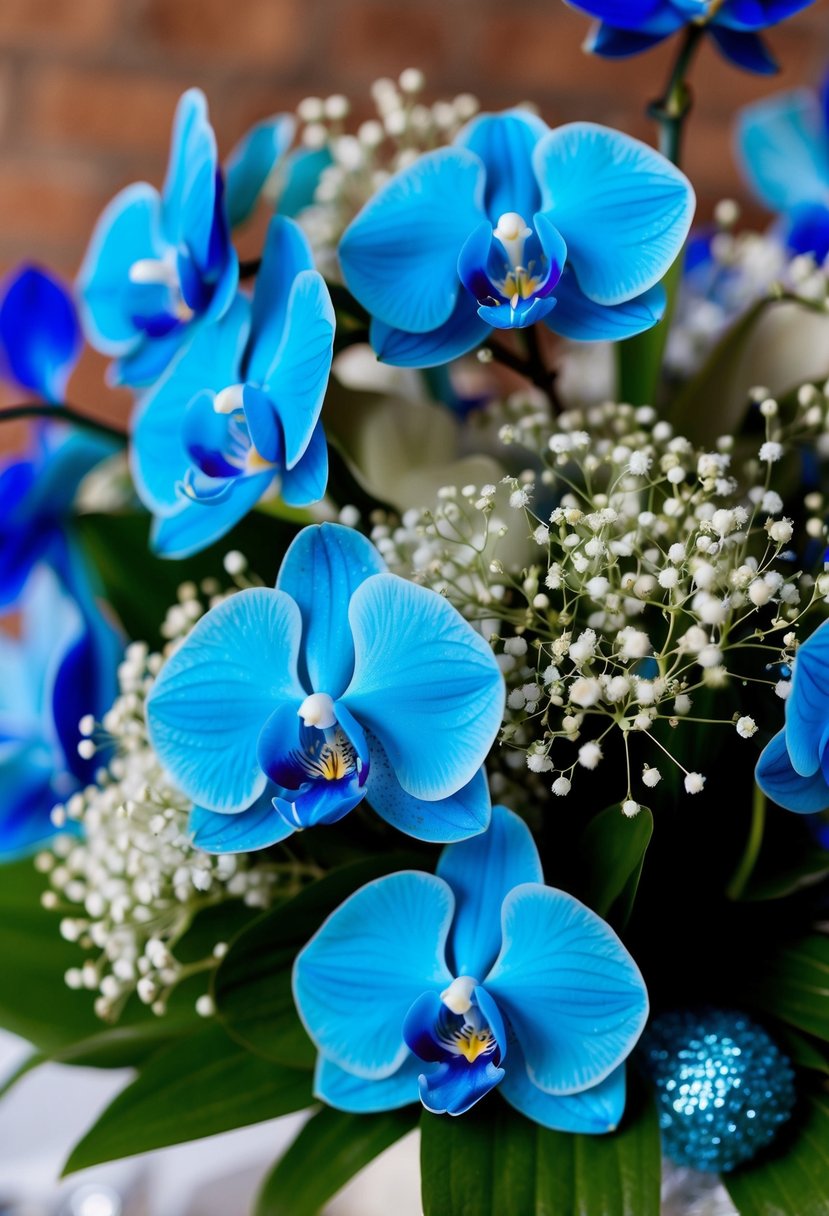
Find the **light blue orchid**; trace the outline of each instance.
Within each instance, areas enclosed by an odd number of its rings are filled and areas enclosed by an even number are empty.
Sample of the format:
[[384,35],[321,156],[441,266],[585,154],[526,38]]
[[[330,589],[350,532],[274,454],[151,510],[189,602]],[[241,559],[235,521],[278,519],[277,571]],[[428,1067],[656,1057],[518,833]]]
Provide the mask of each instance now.
[[325,282],[316,270],[305,236],[293,221],[277,216],[271,222],[252,303],[241,293],[221,321],[199,330],[140,404],[133,420],[131,454],[133,475],[141,499],[157,517],[151,542],[162,556],[184,557],[217,540],[254,507],[261,497],[278,489],[284,502],[298,508],[322,499],[329,474],[327,446],[319,418],[332,362],[335,315]]
[[542,320],[555,332],[577,340],[621,339],[651,328],[664,314],[665,296],[659,282],[681,250],[693,215],[694,194],[685,176],[657,152],[624,134],[590,123],[574,123],[552,130],[530,112],[516,110],[502,114],[478,116],[458,134],[453,146],[427,153],[385,185],[347,228],[338,253],[349,290],[372,315],[371,342],[381,360],[401,366],[434,366],[466,353],[484,342],[493,329],[524,327]]
[[738,116],[737,139],[739,158],[745,176],[758,198],[773,211],[781,214],[781,236],[794,253],[812,253],[820,263],[829,255],[829,76],[819,93],[802,88],[771,97],[743,109]]
[[161,194],[148,183],[136,183],[119,192],[100,217],[81,268],[78,283],[84,325],[90,344],[116,360],[111,373],[115,383],[146,386],[159,376],[198,322],[216,322],[234,301],[239,275],[238,260],[230,239],[230,226],[246,220],[275,164],[290,144],[294,127],[288,116],[277,116],[258,125],[235,147],[228,162],[226,181],[219,165],[215,136],[208,119],[205,96],[196,88],[183,94],[176,112],[166,179]]
[[791,691],[786,701],[785,728],[776,734],[762,752],[755,769],[755,778],[762,791],[778,805],[795,812],[812,813],[829,808],[829,651],[829,622],[824,622],[798,649],[793,668]]
[[359,1114],[387,1110],[421,1100],[429,1111],[460,1115],[495,1087],[518,1111],[546,1127],[569,1132],[604,1133],[616,1128],[625,1105],[625,1061],[644,1028],[649,1006],[643,978],[620,940],[605,922],[571,895],[544,885],[538,853],[527,826],[509,810],[495,806],[487,833],[443,850],[435,875],[415,871],[399,872],[367,884],[335,911],[296,958],[293,981],[295,1002],[306,1029],[320,1052],[315,1077],[315,1096],[333,1107]]
[[628,57],[649,49],[689,25],[702,27],[710,36],[721,55],[736,66],[755,73],[768,74],[778,70],[778,65],[758,32],[775,25],[814,3],[816,0],[565,0],[569,5],[599,19],[587,40],[586,49],[602,57],[615,59]]
[[325,524],[303,528],[288,550],[275,587],[244,590],[209,611],[165,665],[146,703],[151,744],[179,787],[197,806],[191,825],[197,844],[215,853],[263,848],[299,829],[337,821],[366,798],[383,819],[418,839],[440,842],[456,841],[484,830],[491,810],[486,782],[480,770],[502,720],[505,685],[490,647],[443,597],[389,573],[373,544],[342,525]]
[[54,404],[63,401],[67,381],[77,363],[82,344],[80,328],[73,299],[60,280],[49,272],[33,265],[22,265],[12,273],[0,294],[0,375]]
[[49,815],[53,807],[90,782],[101,759],[83,759],[78,755],[79,721],[87,713],[99,720],[112,703],[117,689],[116,670],[123,648],[117,633],[88,603],[83,610],[47,566],[39,566],[28,581],[22,599],[23,636],[19,640],[0,633],[0,859],[19,855],[56,832]]

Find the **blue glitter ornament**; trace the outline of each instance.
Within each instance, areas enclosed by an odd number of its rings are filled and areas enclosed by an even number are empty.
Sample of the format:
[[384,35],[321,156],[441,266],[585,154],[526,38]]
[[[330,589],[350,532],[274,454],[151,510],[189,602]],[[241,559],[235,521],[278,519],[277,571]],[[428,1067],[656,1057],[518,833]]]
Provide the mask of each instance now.
[[664,1151],[674,1163],[706,1171],[728,1171],[751,1158],[774,1138],[780,1126],[788,1120],[795,1102],[794,1074],[789,1062],[762,1028],[742,1013],[733,1011],[672,1011],[654,1019],[642,1040],[641,1051],[645,1066],[655,1086]]

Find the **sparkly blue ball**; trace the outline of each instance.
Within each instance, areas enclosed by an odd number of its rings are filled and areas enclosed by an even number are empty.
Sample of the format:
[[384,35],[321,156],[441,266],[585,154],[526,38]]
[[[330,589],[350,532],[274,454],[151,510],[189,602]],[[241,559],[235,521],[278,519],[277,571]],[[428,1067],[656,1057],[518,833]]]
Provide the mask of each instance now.
[[664,1151],[674,1163],[707,1171],[728,1171],[751,1158],[774,1138],[780,1126],[789,1119],[795,1101],[794,1074],[789,1062],[761,1027],[740,1012],[714,1010],[698,1012],[680,1011],[663,1014],[652,1022],[641,1044],[645,1066],[655,1086]]

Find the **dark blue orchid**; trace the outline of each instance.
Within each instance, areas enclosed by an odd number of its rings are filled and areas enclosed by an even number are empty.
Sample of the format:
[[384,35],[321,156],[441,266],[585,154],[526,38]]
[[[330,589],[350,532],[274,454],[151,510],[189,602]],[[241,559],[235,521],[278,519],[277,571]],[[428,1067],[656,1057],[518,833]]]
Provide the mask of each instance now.
[[785,727],[773,737],[760,756],[755,773],[757,783],[765,794],[780,806],[795,812],[808,813],[829,809],[829,663],[829,622],[824,622],[798,649],[793,669],[791,692],[786,701]]
[[453,146],[427,153],[383,187],[346,230],[338,253],[348,288],[372,315],[371,341],[381,360],[400,366],[432,366],[449,361],[483,343],[492,330],[529,326],[542,319],[556,333],[579,340],[627,338],[654,325],[664,313],[665,297],[659,282],[680,251],[693,214],[694,196],[688,180],[656,151],[625,135],[591,123],[574,123],[552,131],[532,113],[517,111],[477,117],[457,137]]
[[89,713],[99,720],[111,705],[117,689],[116,671],[122,648],[118,634],[88,603],[85,610],[66,592],[53,571],[43,565],[33,572],[22,598],[23,636],[18,641],[0,633],[0,858],[15,856],[55,833],[49,812],[89,782],[100,759],[83,759],[78,755],[79,721]]
[[829,76],[819,93],[801,89],[780,94],[745,108],[739,115],[737,133],[739,157],[745,175],[754,192],[765,205],[781,215],[781,235],[793,253],[812,253],[820,263],[829,255]]
[[265,495],[278,488],[284,503],[302,507],[323,498],[328,476],[327,444],[319,418],[332,361],[335,315],[324,280],[313,268],[312,254],[301,231],[293,221],[278,216],[271,221],[253,301],[240,294],[215,326],[200,328],[141,403],[133,422],[132,465],[139,496],[157,517],[152,544],[163,556],[184,557],[219,539]]
[[5,285],[0,300],[0,375],[52,403],[63,401],[67,382],[78,360],[82,344],[77,314],[72,297],[60,281],[49,272],[33,265],[23,265],[14,272]]
[[238,260],[230,240],[230,227],[248,217],[277,160],[285,153],[293,135],[293,122],[283,115],[256,126],[232,152],[224,176],[219,166],[214,132],[208,121],[206,99],[197,88],[184,93],[177,109],[167,173],[162,193],[147,183],[132,184],[115,197],[100,217],[82,266],[78,283],[85,327],[90,344],[117,360],[112,373],[114,382],[145,386],[159,376],[199,321],[214,322],[228,310],[235,296],[238,280]]
[[39,562],[48,562],[77,599],[85,595],[79,583],[78,564],[74,557],[68,527],[71,508],[80,483],[92,468],[115,451],[112,442],[85,432],[76,432],[60,424],[40,424],[34,431],[28,454],[0,464],[0,607],[9,607],[15,603],[33,567]]
[[624,58],[649,49],[684,27],[695,24],[704,27],[723,56],[738,67],[757,73],[770,73],[778,70],[778,65],[757,31],[780,23],[816,0],[565,0],[569,5],[599,19],[586,44],[587,50],[607,58]]
[[191,825],[197,845],[215,853],[265,848],[299,829],[337,821],[367,797],[380,817],[412,836],[431,841],[455,841],[484,830],[489,818],[489,794],[480,770],[502,720],[504,682],[490,647],[443,597],[389,573],[373,544],[340,524],[305,527],[285,555],[275,589],[245,589],[209,612],[164,666],[146,703],[151,744],[181,789],[197,806]]
[[595,914],[568,893],[545,886],[538,853],[527,825],[503,807],[495,807],[487,833],[443,850],[435,875],[413,871],[395,873],[364,886],[334,912],[295,960],[293,993],[303,1024],[320,1052],[315,1079],[315,1096],[336,1108],[357,1113],[389,1110],[421,1099],[427,1110],[459,1116],[497,1085],[509,1104],[545,1127],[571,1132],[604,1133],[616,1127],[625,1107],[625,1061],[643,1030],[649,1007],[642,975],[614,932]]

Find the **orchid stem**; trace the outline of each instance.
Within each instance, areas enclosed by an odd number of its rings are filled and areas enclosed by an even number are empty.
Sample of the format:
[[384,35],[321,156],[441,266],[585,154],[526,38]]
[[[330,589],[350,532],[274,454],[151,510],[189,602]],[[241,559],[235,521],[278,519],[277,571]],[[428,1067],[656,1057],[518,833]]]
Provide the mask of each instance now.
[[752,808],[752,815],[748,839],[739,865],[726,890],[727,897],[732,900],[739,900],[743,894],[757,862],[763,841],[766,815],[766,798],[762,790],[755,785]]
[[33,402],[0,409],[0,422],[31,418],[43,417],[52,420],[60,420],[89,429],[125,442],[129,434],[125,428],[88,415],[67,404],[53,404],[42,402]]
[[555,389],[556,372],[548,370],[544,364],[539,351],[537,335],[530,329],[527,333],[529,357],[523,358],[491,338],[486,343],[484,349],[488,349],[496,361],[514,371],[529,381],[546,394],[555,412],[561,412],[563,406]]
[[685,122],[692,106],[692,95],[685,78],[704,34],[704,26],[692,23],[685,33],[663,96],[649,106],[648,113],[659,125],[659,149],[666,158],[676,165],[680,163],[682,139]]

